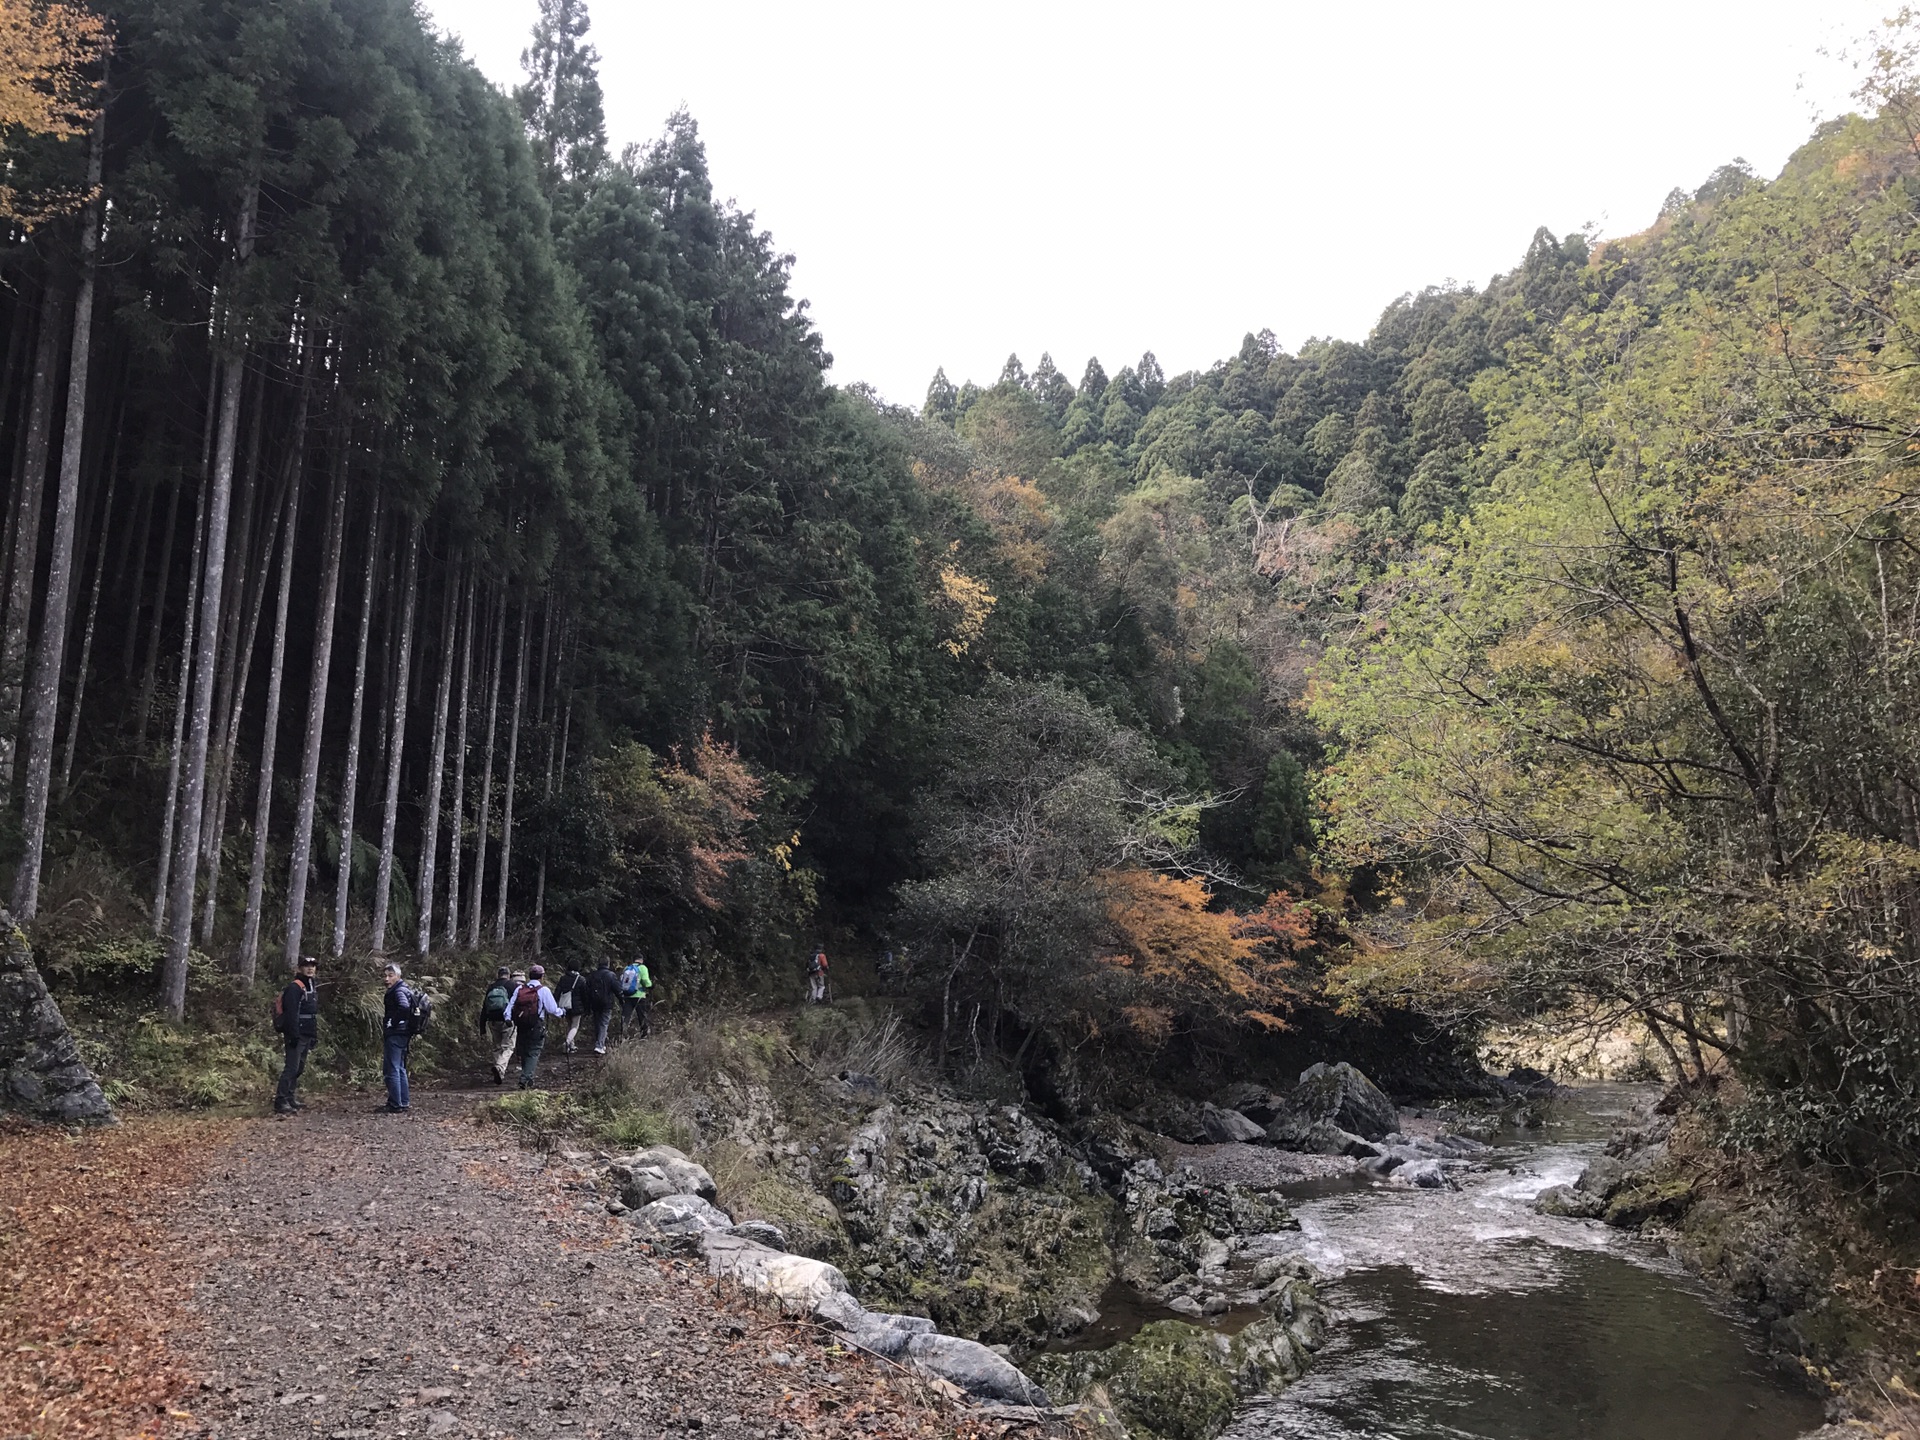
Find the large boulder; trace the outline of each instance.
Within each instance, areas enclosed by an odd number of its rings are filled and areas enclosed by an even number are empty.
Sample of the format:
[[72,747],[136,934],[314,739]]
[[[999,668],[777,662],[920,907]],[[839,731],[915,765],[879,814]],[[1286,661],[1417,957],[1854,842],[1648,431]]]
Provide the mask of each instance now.
[[58,1123],[111,1123],[115,1117],[94,1076],[83,1061],[62,1014],[33,961],[31,947],[9,913],[0,908],[0,1110],[16,1112],[34,1121]]
[[1598,1218],[1606,1212],[1606,1202],[1598,1196],[1581,1191],[1572,1185],[1560,1184],[1546,1188],[1535,1197],[1534,1208],[1540,1214],[1562,1218],[1581,1219]]
[[1209,1143],[1257,1143],[1265,1140],[1266,1132],[1249,1117],[1235,1110],[1222,1108],[1209,1103],[1202,1106],[1201,1122]]
[[775,1302],[787,1313],[811,1316],[830,1296],[847,1294],[850,1288],[842,1271],[827,1262],[781,1252],[741,1236],[716,1229],[701,1234],[699,1242],[710,1275],[730,1280]]
[[911,1334],[900,1354],[904,1362],[925,1373],[947,1381],[971,1396],[1004,1404],[1042,1406],[1051,1404],[1047,1393],[1003,1356],[975,1341],[933,1333]]
[[839,1332],[847,1344],[889,1360],[899,1359],[913,1336],[934,1332],[934,1322],[923,1317],[866,1310],[850,1293],[829,1292],[816,1302],[812,1314],[815,1319]]
[[1344,1061],[1330,1066],[1322,1062],[1305,1069],[1289,1099],[1290,1110],[1312,1122],[1329,1123],[1366,1140],[1377,1140],[1399,1129],[1399,1111],[1394,1102],[1358,1069]]
[[607,1175],[618,1189],[623,1202],[635,1210],[670,1196],[693,1195],[710,1202],[717,1200],[717,1188],[711,1174],[672,1146],[657,1145],[631,1155],[616,1158],[607,1166]]

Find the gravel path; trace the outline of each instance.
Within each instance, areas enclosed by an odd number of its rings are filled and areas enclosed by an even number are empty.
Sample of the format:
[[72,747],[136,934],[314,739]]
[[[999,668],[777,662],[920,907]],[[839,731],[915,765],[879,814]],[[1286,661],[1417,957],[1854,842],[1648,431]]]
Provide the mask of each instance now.
[[635,1438],[695,1430],[725,1440],[797,1435],[1001,1435],[1003,1427],[948,1405],[925,1383],[881,1362],[837,1350],[823,1332],[777,1318],[753,1301],[717,1290],[696,1263],[655,1257],[609,1214],[581,1171],[519,1148],[508,1132],[472,1121],[474,1094],[415,1092],[412,1116],[376,1115],[365,1103],[327,1102],[297,1117],[247,1123],[213,1162],[182,1216],[206,1263],[194,1293],[202,1390],[189,1400],[204,1436],[272,1440],[410,1436]]

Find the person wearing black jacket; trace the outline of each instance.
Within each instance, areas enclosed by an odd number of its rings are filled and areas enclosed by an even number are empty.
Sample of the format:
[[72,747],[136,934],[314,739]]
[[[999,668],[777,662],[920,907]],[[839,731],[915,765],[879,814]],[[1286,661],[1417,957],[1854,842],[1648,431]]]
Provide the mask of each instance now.
[[296,1091],[308,1057],[317,1042],[317,960],[312,956],[301,956],[296,973],[280,994],[279,1006],[285,1050],[285,1059],[274,1102],[275,1114],[289,1114],[306,1108],[297,1098]]
[[[603,957],[594,972],[584,983],[585,996],[594,1021],[594,1055],[604,1056],[607,1050],[609,1026],[618,996],[619,981],[608,960]],[[576,1006],[579,998],[576,993]]]
[[384,968],[386,991],[384,999],[384,1060],[383,1069],[388,1099],[383,1109],[387,1113],[409,1114],[410,1100],[406,1061],[414,1031],[415,996],[413,990],[403,982],[400,965],[389,962]]

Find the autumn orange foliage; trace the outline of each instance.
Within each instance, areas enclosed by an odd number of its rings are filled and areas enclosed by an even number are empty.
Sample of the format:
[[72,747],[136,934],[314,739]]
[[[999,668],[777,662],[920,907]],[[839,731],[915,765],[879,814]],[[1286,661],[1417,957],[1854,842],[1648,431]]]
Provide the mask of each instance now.
[[191,1289],[195,1242],[169,1220],[182,1192],[195,1181],[225,1129],[224,1123],[170,1118],[136,1120],[76,1137],[39,1127],[0,1131],[0,1434],[50,1440],[119,1440],[175,1433],[193,1424],[182,1399],[192,1378],[168,1334],[178,1335]]
[[1292,981],[1299,952],[1311,944],[1312,912],[1284,891],[1274,891],[1258,909],[1245,915],[1210,909],[1212,895],[1201,880],[1130,868],[1109,876],[1107,915],[1117,943],[1105,964],[1136,982],[1141,995],[1121,1007],[1122,1019],[1139,1039],[1157,1045],[1170,1037],[1173,1017],[1181,1011],[1207,1012],[1231,1023],[1248,1023],[1269,1029],[1286,1029],[1286,1015],[1302,998]]

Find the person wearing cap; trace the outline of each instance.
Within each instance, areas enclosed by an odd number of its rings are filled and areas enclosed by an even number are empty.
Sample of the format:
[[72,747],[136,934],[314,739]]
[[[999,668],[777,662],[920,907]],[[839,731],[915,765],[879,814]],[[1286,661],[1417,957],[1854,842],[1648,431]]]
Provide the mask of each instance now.
[[546,1036],[547,1017],[559,1018],[563,1013],[544,982],[544,968],[536,963],[529,968],[526,981],[516,989],[509,1010],[516,1032],[516,1046],[512,1056],[521,1062],[520,1089],[532,1088]]
[[317,1042],[317,959],[311,955],[301,956],[295,973],[279,997],[278,1007],[285,1046],[285,1058],[274,1101],[274,1113],[289,1114],[306,1108],[297,1098],[296,1089],[308,1057]]
[[388,1097],[384,1113],[410,1113],[410,1100],[406,1061],[413,1034],[414,992],[404,983],[400,966],[389,961],[384,968],[386,991],[384,1002],[384,1058],[383,1071]]
[[492,1057],[491,1066],[495,1084],[502,1084],[515,1047],[515,1029],[508,1017],[508,1011],[520,977],[514,976],[506,966],[499,966],[494,980],[485,994],[477,1025]]

